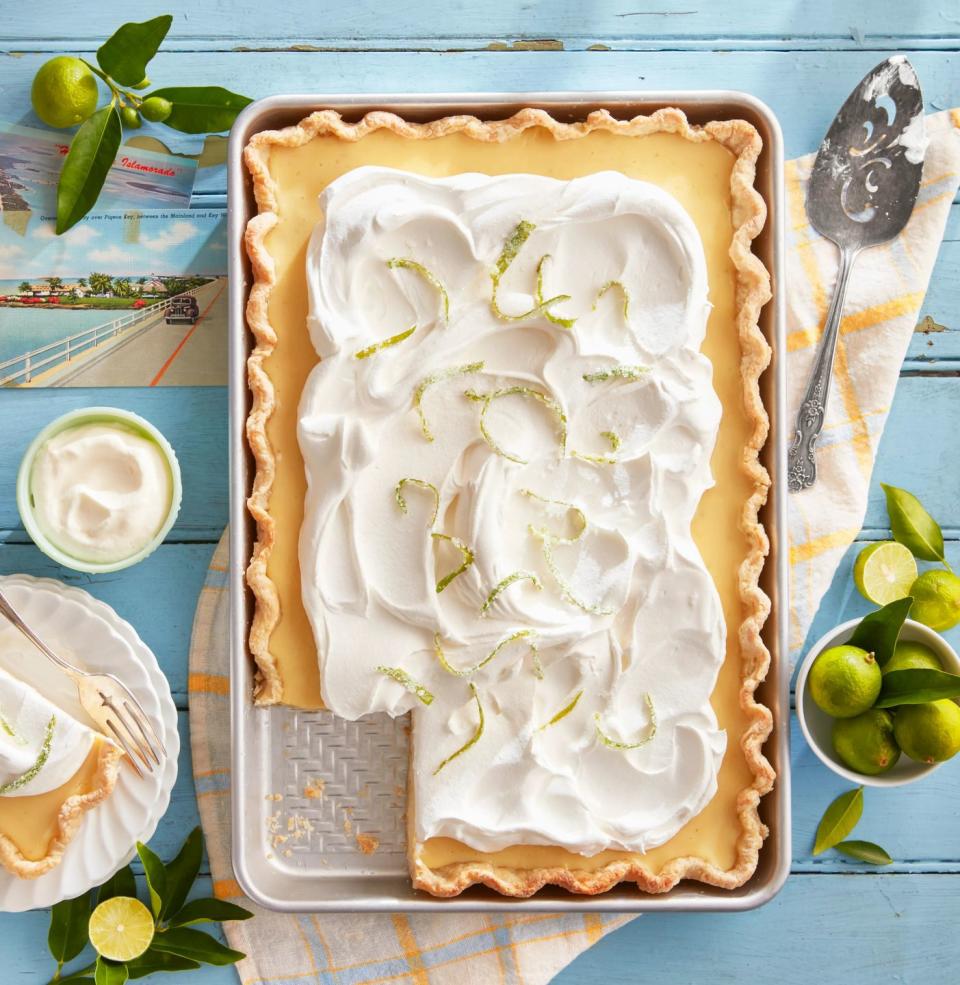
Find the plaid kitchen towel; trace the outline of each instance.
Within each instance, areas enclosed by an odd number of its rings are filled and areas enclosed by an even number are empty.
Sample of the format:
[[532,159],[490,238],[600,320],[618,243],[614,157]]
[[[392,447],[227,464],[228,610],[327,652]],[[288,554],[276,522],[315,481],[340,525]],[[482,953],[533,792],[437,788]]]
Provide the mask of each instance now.
[[[820,478],[814,488],[790,497],[790,647],[796,656],[837,565],[862,525],[874,457],[894,391],[901,362],[909,344],[960,177],[960,110],[928,118],[930,138],[920,198],[909,224],[893,244],[863,253],[852,275],[838,349],[834,385],[819,453]],[[369,985],[386,981],[400,985],[485,985],[496,981],[518,985],[543,985],[581,952],[631,918],[617,915],[334,914],[294,916],[258,911],[256,919],[226,926],[229,943],[249,956],[236,967],[243,985]],[[227,552],[225,536],[213,557],[195,617],[190,657],[190,727],[195,783],[216,894],[229,899],[243,897],[230,864]],[[787,164],[788,323],[789,412],[792,420],[807,378],[837,270],[837,251],[810,228],[804,210],[804,192],[814,155]]]

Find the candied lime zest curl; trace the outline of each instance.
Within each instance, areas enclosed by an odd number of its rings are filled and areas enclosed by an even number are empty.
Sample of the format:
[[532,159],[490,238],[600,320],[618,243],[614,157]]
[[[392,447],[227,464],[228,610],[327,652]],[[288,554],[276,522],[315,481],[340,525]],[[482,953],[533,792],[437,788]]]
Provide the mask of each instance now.
[[650,721],[648,733],[639,741],[632,743],[624,743],[613,739],[602,730],[600,725],[601,717],[600,713],[595,713],[594,717],[597,737],[607,747],[618,750],[625,751],[641,748],[651,742],[656,735],[658,724],[653,700],[650,694],[646,693],[644,697],[649,713]]
[[590,383],[604,382],[610,380],[636,381],[649,372],[649,367],[639,365],[617,364],[612,367],[591,373],[586,373],[581,376],[583,380]]
[[534,658],[534,675],[542,679],[542,669],[535,640],[539,634],[534,630],[524,629],[515,632],[503,638],[483,660],[471,667],[459,669],[450,664],[443,651],[441,638],[439,633],[434,633],[434,650],[439,662],[444,670],[457,677],[463,678],[471,676],[488,664],[507,646],[514,641],[525,639],[529,641],[529,646]]
[[535,729],[535,732],[539,732],[559,722],[573,711],[583,694],[582,689],[574,695],[571,701],[546,722]]
[[565,318],[554,314],[548,310],[547,305],[570,299],[569,295],[556,296],[548,301],[543,298],[543,269],[546,261],[551,258],[551,254],[546,254],[538,261],[535,299],[543,314],[549,322],[570,330],[576,322],[576,317]]
[[408,269],[417,273],[428,283],[437,290],[440,296],[443,310],[444,321],[449,321],[449,296],[442,282],[427,268],[417,261],[407,258],[392,258],[386,262],[389,269]]
[[613,279],[606,282],[599,290],[591,310],[595,311],[602,297],[609,291],[616,288],[621,291],[623,298],[623,316],[625,321],[629,322],[630,295],[625,286],[621,281]]
[[0,714],[0,728],[6,735],[12,739],[19,745],[27,745],[27,741],[21,736],[18,733],[10,723],[6,717]]
[[474,555],[471,549],[457,537],[435,532],[430,535],[433,539],[449,542],[461,553],[463,561],[460,567],[441,578],[436,587],[437,594],[441,593],[450,583],[470,567],[474,562]]
[[464,745],[448,756],[439,764],[433,772],[434,777],[447,765],[452,761],[464,753],[477,743],[484,731],[484,713],[477,689],[473,682],[468,682],[470,689],[475,700],[479,716],[479,722],[476,730],[474,734]]
[[377,666],[376,670],[392,679],[403,686],[406,690],[412,693],[425,705],[430,705],[434,699],[434,695],[424,686],[415,681],[406,671],[398,667]]
[[482,372],[485,365],[483,361],[479,361],[441,370],[429,375],[419,382],[414,392],[414,405],[419,417],[423,435],[430,442],[434,441],[434,437],[422,408],[422,399],[427,389],[435,384],[458,376],[475,373]]
[[[576,450],[571,450],[571,456],[578,459],[600,465],[610,465],[617,464],[618,460],[615,455],[607,455],[582,453]],[[606,438],[615,453],[621,447],[622,441],[620,437],[616,432],[610,431],[601,431],[600,436]]]
[[529,489],[521,489],[520,494],[547,504],[563,507],[569,511],[573,511],[578,527],[577,532],[571,537],[557,535],[543,527],[536,527],[530,525],[529,530],[539,539],[549,539],[555,544],[573,544],[581,538],[587,529],[588,523],[586,516],[580,508],[569,502],[551,499],[543,496]]
[[366,347],[358,351],[354,354],[354,358],[359,359],[365,359],[385,349],[396,345],[411,336],[415,331],[417,326],[413,325],[408,329],[384,340]]
[[484,616],[503,591],[516,582],[525,580],[531,582],[537,591],[542,590],[542,583],[537,575],[531,572],[523,570],[517,570],[502,579],[490,592],[481,607],[480,614]]
[[0,795],[5,795],[23,787],[37,776],[47,763],[50,753],[57,720],[55,713],[47,722],[43,740],[37,757],[33,764],[25,771],[0,786]]
[[620,447],[622,443],[620,436],[615,431],[600,431],[601,436],[607,438],[613,451],[617,451]]
[[502,320],[512,322],[524,320],[539,314],[546,314],[548,306],[571,299],[569,295],[559,295],[545,301],[540,300],[528,311],[517,314],[506,314],[499,306],[497,297],[500,281],[526,241],[535,228],[535,224],[525,220],[520,221],[506,241],[494,269],[490,274],[492,285],[492,291],[490,304],[491,310],[496,317]]
[[527,464],[528,460],[515,456],[501,447],[489,432],[486,425],[486,414],[493,401],[506,396],[517,395],[533,397],[550,409],[557,416],[560,426],[560,444],[561,458],[566,454],[567,426],[567,417],[561,406],[551,396],[527,386],[515,385],[483,394],[470,390],[465,391],[465,396],[469,399],[483,404],[480,417],[480,430],[487,444],[499,455],[519,464]]
[[436,486],[427,481],[415,478],[409,478],[405,477],[398,481],[395,488],[395,498],[402,513],[407,514],[408,510],[407,504],[402,492],[404,485],[410,484],[423,489],[428,490],[433,494],[434,500],[434,507],[431,519],[428,526],[432,527],[436,521],[439,509],[440,499],[440,493]]

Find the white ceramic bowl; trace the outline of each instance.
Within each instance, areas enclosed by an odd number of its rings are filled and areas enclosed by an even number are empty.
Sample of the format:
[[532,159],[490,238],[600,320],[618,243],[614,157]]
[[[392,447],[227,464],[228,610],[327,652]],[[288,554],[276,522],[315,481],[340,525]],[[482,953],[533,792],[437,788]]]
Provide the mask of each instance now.
[[[23,457],[18,473],[16,494],[18,509],[25,529],[37,547],[46,555],[63,566],[86,573],[109,573],[126,568],[146,558],[161,544],[177,518],[182,498],[182,480],[179,464],[173,448],[161,432],[152,424],[135,413],[118,408],[98,406],[71,411],[52,421],[34,438]],[[65,552],[46,537],[36,520],[30,486],[34,460],[39,450],[46,441],[68,428],[82,423],[120,423],[140,433],[158,446],[166,459],[170,470],[172,485],[171,503],[165,521],[152,539],[139,551],[126,558],[108,563],[81,560]]]
[[[891,787],[909,784],[929,774],[941,764],[927,764],[914,761],[902,753],[896,765],[886,773],[874,776],[864,775],[851,770],[841,763],[834,753],[831,738],[834,719],[821,710],[813,700],[806,685],[809,672],[818,655],[824,650],[848,642],[860,619],[854,619],[840,625],[824,636],[811,648],[800,666],[795,687],[797,714],[802,732],[811,748],[820,760],[835,773],[854,783],[876,787]],[[913,641],[927,645],[939,655],[945,671],[960,675],[960,657],[943,637],[923,624],[907,618],[901,631],[900,640]]]

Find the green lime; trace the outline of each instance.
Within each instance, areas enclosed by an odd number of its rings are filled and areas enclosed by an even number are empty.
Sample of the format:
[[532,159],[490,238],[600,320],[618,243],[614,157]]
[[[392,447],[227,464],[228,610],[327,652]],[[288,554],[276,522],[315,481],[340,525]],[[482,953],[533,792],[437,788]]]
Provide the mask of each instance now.
[[120,111],[121,118],[124,128],[129,129],[135,129],[140,128],[142,124],[137,110],[129,106],[125,106]]
[[920,762],[929,763],[941,762],[951,758],[960,750],[960,706],[948,698],[922,704],[902,705],[897,708],[894,723],[894,731],[896,739],[903,751],[911,758]]
[[886,674],[892,671],[908,669],[931,669],[942,670],[943,666],[935,651],[924,644],[915,641],[903,640],[896,645],[893,655],[882,668],[882,674]]
[[140,107],[140,112],[145,119],[151,122],[162,122],[170,116],[173,108],[171,103],[167,100],[161,97],[154,96],[144,100]]
[[833,748],[841,762],[855,772],[868,775],[876,775],[887,771],[895,765],[900,755],[900,749],[895,739],[893,715],[882,709],[871,709],[853,718],[839,719],[834,722],[832,733]]
[[852,718],[869,709],[877,699],[881,688],[882,676],[873,654],[855,646],[841,645],[826,649],[818,655],[809,672],[808,684],[812,698],[820,709],[836,718]]
[[110,960],[124,962],[133,960],[145,952],[154,938],[156,925],[149,909],[136,898],[117,896],[98,904],[89,918],[88,931],[90,942],[101,956]]
[[907,596],[911,587],[917,576],[917,566],[914,557],[908,548],[894,540],[867,545],[858,555],[854,569],[854,582],[859,592],[870,602],[882,606]]
[[87,119],[96,109],[99,95],[96,79],[90,68],[79,59],[71,56],[58,56],[44,63],[37,72],[32,83],[31,98],[33,109],[43,122],[53,127],[62,128],[73,126]]
[[938,631],[950,629],[960,623],[960,578],[948,571],[936,569],[924,572],[916,579],[910,589],[910,594],[915,598],[910,613],[911,617]]

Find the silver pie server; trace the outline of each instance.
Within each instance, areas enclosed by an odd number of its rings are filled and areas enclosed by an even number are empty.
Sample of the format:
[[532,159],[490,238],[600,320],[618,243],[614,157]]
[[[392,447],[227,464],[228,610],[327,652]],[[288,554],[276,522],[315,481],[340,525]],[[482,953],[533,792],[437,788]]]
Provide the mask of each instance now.
[[788,489],[795,493],[813,485],[817,477],[815,449],[824,421],[845,294],[854,261],[862,250],[890,241],[904,228],[912,212],[919,192],[926,141],[924,134],[923,101],[918,78],[911,64],[902,56],[894,56],[875,67],[849,96],[832,123],[818,151],[806,192],[806,209],[813,228],[836,244],[840,252],[839,272],[810,380],[799,408],[793,443],[788,453]]

